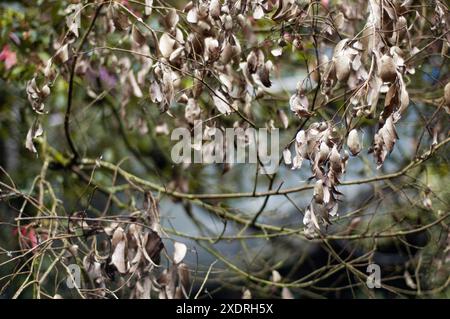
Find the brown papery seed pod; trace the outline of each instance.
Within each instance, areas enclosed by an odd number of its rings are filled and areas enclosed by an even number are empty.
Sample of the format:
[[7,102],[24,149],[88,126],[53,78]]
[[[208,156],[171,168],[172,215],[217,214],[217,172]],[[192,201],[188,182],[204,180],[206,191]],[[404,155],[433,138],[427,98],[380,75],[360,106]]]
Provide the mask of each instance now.
[[336,75],[338,80],[342,82],[345,82],[348,78],[349,77],[351,68],[350,67],[350,60],[348,56],[346,55],[340,55],[335,61]]
[[357,155],[361,150],[361,146],[357,130],[355,129],[354,129],[350,131],[350,132],[347,139],[347,144],[350,151],[353,156]]
[[395,64],[393,58],[387,55],[383,55],[380,60],[380,76],[384,83],[385,82],[393,82],[396,78],[396,69]]

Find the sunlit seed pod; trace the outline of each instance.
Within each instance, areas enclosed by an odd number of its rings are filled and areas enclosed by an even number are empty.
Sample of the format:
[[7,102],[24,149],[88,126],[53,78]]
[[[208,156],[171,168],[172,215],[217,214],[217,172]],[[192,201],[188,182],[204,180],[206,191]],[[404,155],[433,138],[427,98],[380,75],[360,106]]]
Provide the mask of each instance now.
[[387,55],[383,55],[380,60],[380,75],[381,79],[385,82],[393,82],[396,78],[397,76],[396,71],[396,67],[393,58]]
[[450,106],[450,82],[448,82],[445,87],[444,90],[444,99],[447,106]]
[[358,133],[356,129],[354,129],[350,131],[350,132],[347,139],[347,145],[352,155],[355,156],[361,151],[361,144],[359,138]]

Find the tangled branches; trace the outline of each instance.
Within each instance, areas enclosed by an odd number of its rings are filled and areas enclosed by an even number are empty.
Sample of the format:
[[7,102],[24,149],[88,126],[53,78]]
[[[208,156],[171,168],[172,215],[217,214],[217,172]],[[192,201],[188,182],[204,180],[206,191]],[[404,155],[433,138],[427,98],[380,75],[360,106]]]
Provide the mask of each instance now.
[[[186,3],[158,1],[108,1],[62,1],[56,11],[45,4],[41,12],[25,9],[50,27],[41,32],[50,38],[42,54],[31,57],[37,62],[22,91],[28,103],[21,105],[27,132],[24,145],[35,157],[26,154],[14,159],[24,167],[2,168],[0,191],[2,227],[14,236],[14,243],[1,244],[0,266],[8,270],[1,273],[1,292],[12,296],[102,298],[182,298],[226,296],[295,298],[302,297],[377,296],[368,283],[367,265],[379,265],[383,273],[379,286],[384,297],[448,295],[450,250],[447,153],[450,92],[448,55],[450,17],[444,1],[351,1],[241,1],[197,0]],[[243,149],[258,146],[264,141],[246,133],[251,129],[281,130],[279,171],[264,174],[264,159],[259,152],[255,163],[240,165],[235,160],[209,165],[219,152],[224,158]],[[202,160],[173,164],[173,130],[186,128],[190,149]],[[27,63],[26,47],[33,40],[16,38],[20,62]],[[224,143],[221,139],[230,127],[235,136]],[[17,35],[21,27],[10,24],[8,34]],[[8,72],[8,82],[22,82]],[[5,248],[15,244],[19,249]]]

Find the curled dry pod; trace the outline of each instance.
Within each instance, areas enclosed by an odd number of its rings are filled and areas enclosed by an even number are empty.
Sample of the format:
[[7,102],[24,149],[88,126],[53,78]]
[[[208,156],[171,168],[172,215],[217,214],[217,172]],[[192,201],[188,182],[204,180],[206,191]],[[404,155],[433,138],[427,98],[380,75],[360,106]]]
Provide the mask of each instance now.
[[356,129],[354,129],[350,131],[350,132],[347,139],[347,144],[350,151],[353,156],[356,156],[361,150],[361,144],[359,138],[358,133]]
[[350,64],[350,60],[348,56],[346,55],[341,55],[336,58],[335,63],[336,72],[336,76],[339,81],[344,82],[347,80],[350,74],[351,69]]
[[396,78],[397,74],[396,73],[396,67],[393,58],[387,55],[383,55],[380,60],[380,76],[384,83],[385,82],[393,82]]
[[445,87],[444,90],[444,99],[447,106],[450,106],[450,82],[448,82]]

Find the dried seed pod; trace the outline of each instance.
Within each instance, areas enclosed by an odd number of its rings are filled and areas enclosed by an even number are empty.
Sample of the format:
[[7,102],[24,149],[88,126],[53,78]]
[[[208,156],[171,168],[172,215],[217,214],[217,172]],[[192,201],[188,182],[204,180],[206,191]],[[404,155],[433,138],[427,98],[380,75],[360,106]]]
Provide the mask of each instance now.
[[315,184],[314,188],[314,192],[313,196],[316,202],[316,203],[320,204],[323,203],[324,195],[324,191],[323,182],[322,180],[318,180]]
[[325,142],[323,142],[320,144],[319,151],[319,163],[324,162],[328,157],[330,152],[330,148],[328,146]]
[[176,43],[176,42],[169,34],[165,33],[164,32],[159,41],[159,49],[163,57],[168,58],[173,51],[174,51],[174,47]]
[[334,145],[331,151],[330,158],[330,165],[332,170],[338,172],[340,172],[341,168],[341,160],[339,152],[337,149],[336,145]]
[[175,8],[171,8],[173,9],[170,9],[166,16],[164,18],[164,22],[165,22],[168,29],[175,28],[180,20],[180,18],[177,13],[177,9],[176,11]]
[[450,106],[450,82],[448,82],[445,87],[444,90],[444,99],[447,106]]
[[393,58],[387,55],[383,55],[380,60],[380,75],[381,79],[385,82],[393,82],[396,78],[397,76],[396,71],[396,67]]
[[355,156],[361,151],[361,144],[359,138],[358,133],[356,129],[354,129],[350,131],[350,132],[347,139],[347,145],[352,155]]
[[396,29],[397,29],[399,34],[399,38],[400,40],[403,39],[406,33],[407,27],[408,27],[406,18],[404,16],[400,16],[396,24]]
[[336,76],[339,81],[344,82],[348,79],[351,70],[350,61],[349,57],[346,55],[340,55],[340,56],[336,58],[335,63],[336,72]]
[[220,16],[220,1],[218,0],[212,0],[210,3],[209,8],[209,12],[211,17],[215,19],[219,18]]
[[286,165],[288,165],[292,164],[292,158],[290,150],[288,148],[284,150],[282,154],[283,155],[283,159]]
[[145,10],[144,14],[148,16],[151,15],[152,12],[153,0],[145,0]]
[[251,51],[249,55],[247,57],[247,65],[248,69],[251,74],[255,73],[257,71],[258,61],[257,55],[256,55],[254,51]]

